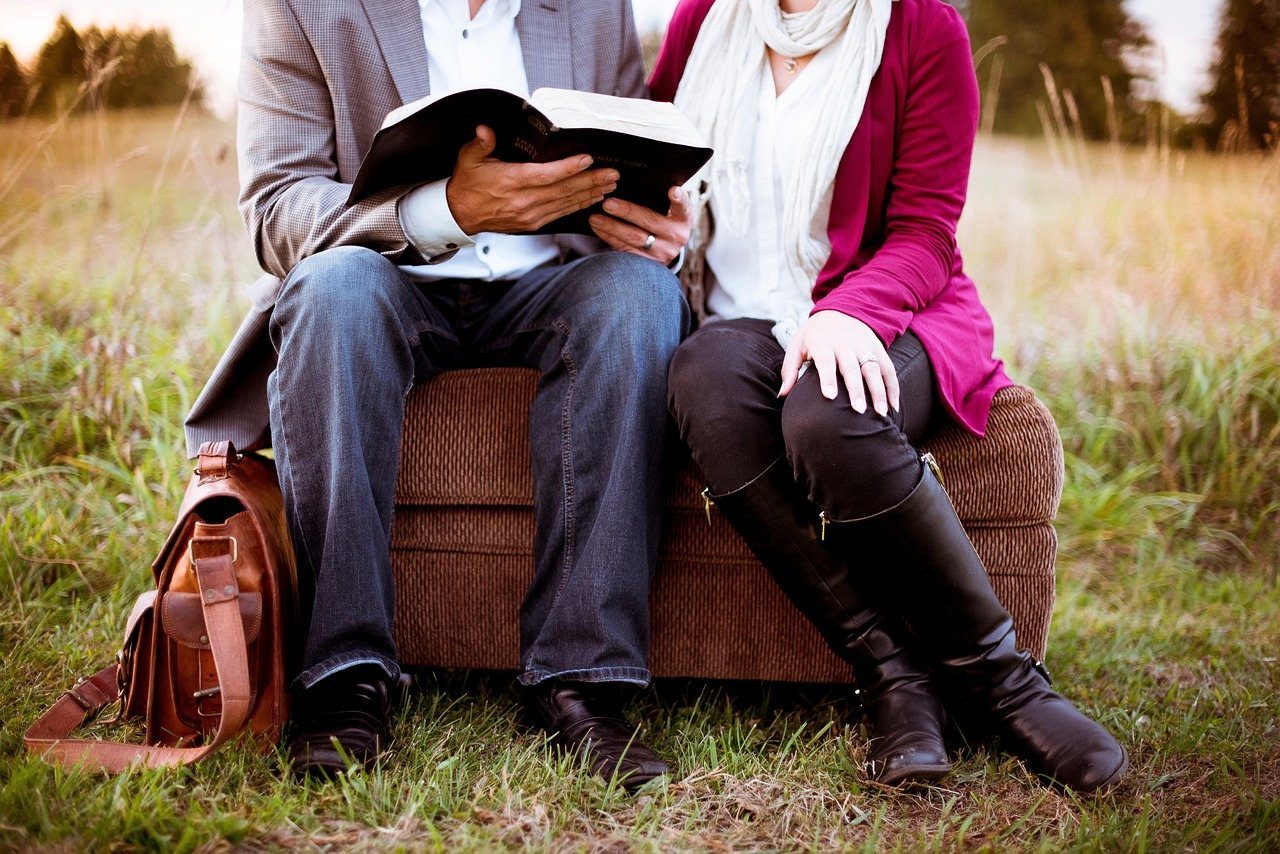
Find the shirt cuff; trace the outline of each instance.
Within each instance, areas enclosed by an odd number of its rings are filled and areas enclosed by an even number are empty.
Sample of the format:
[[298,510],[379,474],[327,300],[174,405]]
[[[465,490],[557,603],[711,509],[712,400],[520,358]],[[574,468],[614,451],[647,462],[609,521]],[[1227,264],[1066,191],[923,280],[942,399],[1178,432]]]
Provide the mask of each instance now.
[[460,248],[474,245],[473,239],[460,229],[449,208],[446,193],[447,178],[432,183],[419,186],[402,197],[399,201],[397,209],[400,224],[407,238],[424,258],[430,263],[438,263],[448,259]]

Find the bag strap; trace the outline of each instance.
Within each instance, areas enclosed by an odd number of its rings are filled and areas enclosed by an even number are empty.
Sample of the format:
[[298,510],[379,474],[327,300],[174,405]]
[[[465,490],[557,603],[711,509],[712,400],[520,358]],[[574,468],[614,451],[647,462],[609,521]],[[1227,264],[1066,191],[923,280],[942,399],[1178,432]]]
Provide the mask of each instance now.
[[[219,682],[222,709],[217,730],[208,744],[192,748],[139,745],[88,739],[72,740],[66,738],[78,727],[119,698],[116,664],[106,668],[70,688],[23,736],[29,751],[61,765],[77,765],[114,774],[136,763],[149,767],[170,767],[199,761],[242,730],[249,717],[251,698],[247,648],[238,600],[239,592],[234,568],[235,546],[230,537],[193,538],[189,544],[189,552],[201,592],[202,609]],[[142,597],[130,617],[131,626],[149,604]]]

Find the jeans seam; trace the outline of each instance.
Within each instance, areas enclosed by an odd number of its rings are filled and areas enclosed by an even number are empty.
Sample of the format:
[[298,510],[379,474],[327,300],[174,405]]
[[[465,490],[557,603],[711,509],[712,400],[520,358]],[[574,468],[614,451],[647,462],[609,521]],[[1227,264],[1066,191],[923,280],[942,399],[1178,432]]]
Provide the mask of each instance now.
[[560,352],[560,360],[565,366],[569,381],[561,416],[561,452],[562,484],[564,491],[564,548],[561,560],[562,577],[548,608],[548,613],[554,612],[557,604],[568,584],[576,549],[575,527],[576,523],[576,511],[574,497],[574,481],[572,451],[572,405],[577,382],[577,372],[576,365],[569,353],[570,327],[561,320],[556,320],[551,325],[564,335],[565,340]]
[[[284,469],[291,472],[289,445],[286,426],[287,419],[284,410],[287,406],[286,401],[286,396],[280,393],[278,379],[276,385],[278,406],[282,409],[280,418],[281,434],[280,440],[284,447]],[[301,547],[307,567],[313,579],[318,576],[318,570],[309,549],[304,531],[299,527],[297,540],[301,541]],[[289,500],[294,507],[300,506],[292,473],[288,479]],[[276,443],[273,437],[272,445],[274,451]],[[294,543],[294,548],[299,551],[298,544]],[[277,364],[277,372],[280,370]]]

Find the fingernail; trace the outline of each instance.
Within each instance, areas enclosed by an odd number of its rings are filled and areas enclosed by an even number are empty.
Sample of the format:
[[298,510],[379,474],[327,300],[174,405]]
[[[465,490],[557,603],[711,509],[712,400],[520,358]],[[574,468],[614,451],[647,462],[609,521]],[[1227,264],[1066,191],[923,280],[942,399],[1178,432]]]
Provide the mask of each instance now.
[[823,395],[829,399],[834,399],[836,395],[835,389],[830,386],[823,386]]
[[591,156],[588,155],[583,157],[579,160],[581,168],[586,169],[594,162]]
[[612,182],[617,182],[620,178],[620,173],[615,170],[610,170],[605,173],[607,179]]
[[876,406],[876,410],[879,415],[883,416],[887,416],[888,407],[882,404]]
[[605,205],[605,209],[611,212],[616,212],[620,209],[621,205],[616,200],[610,199]]
[[673,190],[672,196],[673,200],[679,202],[684,200],[685,193],[683,189],[678,187]]
[[590,224],[595,225],[600,225],[604,222],[604,218],[596,214],[594,214],[589,217]]
[[859,401],[855,401],[852,405],[855,410],[860,414],[864,414],[866,411],[866,406],[865,402]]

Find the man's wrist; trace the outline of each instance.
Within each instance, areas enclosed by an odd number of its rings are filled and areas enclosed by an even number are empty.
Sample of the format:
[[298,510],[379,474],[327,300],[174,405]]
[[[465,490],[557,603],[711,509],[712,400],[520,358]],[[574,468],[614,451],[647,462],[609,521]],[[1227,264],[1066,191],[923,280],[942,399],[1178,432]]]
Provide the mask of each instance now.
[[397,210],[401,226],[407,238],[429,263],[445,260],[459,249],[475,243],[456,221],[449,206],[447,196],[448,178],[431,183],[418,186],[400,199]]

